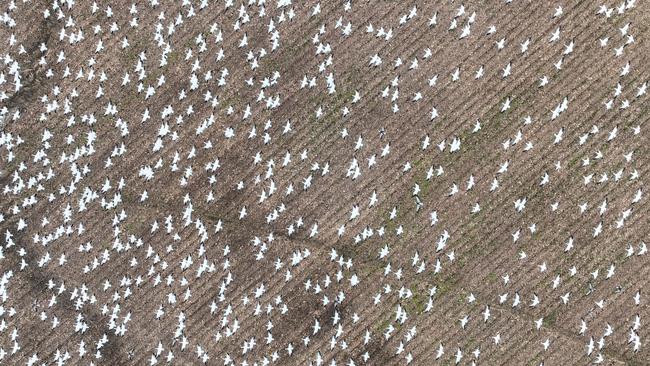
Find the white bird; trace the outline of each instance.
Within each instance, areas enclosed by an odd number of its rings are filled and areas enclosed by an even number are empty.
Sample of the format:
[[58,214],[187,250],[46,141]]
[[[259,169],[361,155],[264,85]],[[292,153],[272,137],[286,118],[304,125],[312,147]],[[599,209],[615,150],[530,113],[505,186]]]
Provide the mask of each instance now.
[[460,77],[460,67],[457,67],[454,71],[451,76],[453,82],[458,81]]
[[483,316],[484,322],[487,322],[489,319],[491,314],[490,313],[490,309],[488,305],[487,304],[483,312]]
[[444,347],[442,343],[439,343],[439,345],[437,349],[435,359],[437,360],[441,358],[444,354]]
[[466,326],[469,321],[469,316],[465,315],[463,318],[459,319],[460,324],[462,329],[464,330]]
[[482,64],[476,72],[475,75],[475,79],[479,79],[483,76],[484,72],[484,68]]
[[455,357],[455,364],[459,364],[461,360],[463,357],[462,350],[459,348],[458,347]]
[[478,132],[481,128],[481,124],[479,120],[476,120],[474,127],[472,131],[474,133]]
[[430,120],[434,120],[437,116],[438,118],[438,112],[436,108],[434,106],[431,111],[431,115]]
[[432,16],[429,21],[429,25],[430,27],[436,25],[437,23],[437,18],[438,12],[434,12]]
[[384,247],[380,250],[379,257],[381,259],[385,258],[389,253],[389,250],[388,245],[384,245]]
[[528,49],[530,42],[530,38],[528,38],[523,42],[522,42],[520,46],[521,46],[521,52],[522,54],[526,52]]
[[462,31],[459,37],[459,39],[461,39],[465,38],[470,35],[470,24],[466,24],[462,29]]
[[518,200],[514,201],[515,209],[519,212],[523,211],[523,210],[525,207],[527,199],[525,196],[524,198],[516,199]]
[[502,78],[505,78],[509,76],[511,72],[511,64],[510,62],[503,68],[502,73]]
[[551,43],[556,41],[559,40],[560,36],[560,27],[558,27],[551,35],[550,39],[549,37],[549,42]]
[[504,112],[510,108],[510,106],[511,100],[509,96],[503,103],[501,108],[501,112]]

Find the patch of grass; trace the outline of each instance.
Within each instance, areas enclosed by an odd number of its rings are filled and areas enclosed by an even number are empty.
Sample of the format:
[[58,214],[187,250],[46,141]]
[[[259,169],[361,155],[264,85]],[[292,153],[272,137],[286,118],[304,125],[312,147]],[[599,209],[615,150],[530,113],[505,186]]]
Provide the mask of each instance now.
[[476,347],[477,343],[475,338],[471,337],[462,347],[463,349],[472,350]]
[[576,155],[568,162],[568,168],[571,169],[576,166],[576,165],[579,161],[580,160],[580,156]]
[[386,233],[391,234],[395,234],[395,230],[397,229],[401,214],[399,205],[396,205],[397,209],[397,213],[395,218],[391,220],[390,219],[390,212],[392,211],[392,207],[389,208],[387,215],[385,225],[384,224]]
[[125,58],[128,62],[129,63],[134,63],[137,61],[138,53],[134,48],[129,48],[127,52],[125,54]]
[[627,258],[627,253],[624,251],[619,251],[616,256],[615,261],[618,263],[623,263]]
[[[327,94],[324,99],[320,100],[320,104],[326,104],[327,108],[327,111],[324,115],[317,119],[316,119],[314,115],[315,122],[316,122],[322,125],[331,125],[337,122],[341,115],[341,109],[346,102],[350,101],[355,92],[354,90],[346,90],[348,91],[338,92],[332,95]],[[317,98],[313,97],[314,102],[318,103]],[[318,133],[315,130],[314,133]]]
[[467,238],[466,242],[468,243],[470,247],[465,256],[463,257],[470,258],[474,258],[479,257],[481,253],[483,248],[480,246],[478,238],[476,233],[472,231],[466,234]]
[[124,55],[124,57],[128,63],[136,63],[141,50],[145,48],[147,41],[144,37],[135,37],[130,43],[129,47],[126,48]]
[[421,191],[420,196],[423,198],[427,197],[428,193],[429,194],[431,186],[431,180],[426,180],[425,178],[420,185],[420,189]]
[[167,63],[168,65],[172,65],[180,61],[180,54],[179,52],[174,50],[174,51],[169,52],[169,53],[167,56]]
[[501,128],[502,123],[523,105],[525,101],[522,97],[510,97],[510,108],[502,113],[501,110],[502,106],[508,97],[508,96],[501,98],[501,100],[485,114],[489,116],[486,119],[487,124],[481,128],[493,129],[491,128],[497,129]]
[[417,286],[412,286],[411,290],[413,294],[409,301],[407,308],[408,313],[415,313],[419,315],[423,313],[425,309],[427,300],[428,300],[426,296],[419,291],[418,292]]
[[280,65],[278,61],[273,57],[269,57],[268,55],[265,57],[263,57],[261,62],[260,63],[261,68],[265,69],[266,70],[275,71],[280,69]]
[[546,327],[552,327],[556,324],[557,318],[557,310],[554,310],[546,316],[543,320],[543,325]]
[[145,75],[143,82],[145,81],[149,82],[153,84],[157,84],[159,76],[163,73],[162,72],[159,68],[155,67],[157,68],[148,68]]
[[363,278],[368,277],[382,270],[382,264],[377,261],[369,261],[369,262],[360,267],[359,272],[360,277]]
[[346,260],[349,258],[357,258],[359,250],[358,246],[354,244],[350,244],[352,245],[345,245],[338,248],[339,254],[341,254]]
[[[391,323],[392,322],[390,317],[388,318],[387,318],[378,324],[375,328],[375,332],[378,333],[383,333],[386,329]],[[399,325],[398,323],[395,327],[397,328]]]
[[242,104],[240,99],[237,95],[233,95],[223,100],[219,100],[219,108],[220,108],[219,112],[225,112],[230,105],[234,108],[239,105]]
[[448,293],[449,293],[449,291],[453,290],[458,281],[455,277],[451,276],[449,276],[437,284],[437,290],[438,288],[437,295],[439,296],[443,296]]
[[511,113],[517,110],[522,106],[524,102],[523,98],[519,98],[515,97],[516,98],[511,98],[510,109],[503,113]]
[[491,272],[487,275],[486,279],[491,282],[496,282],[498,281],[498,277],[496,273],[495,272]]
[[540,359],[541,355],[538,353],[536,356],[525,364],[531,366],[536,366],[540,364]]
[[136,226],[134,222],[127,222],[125,225],[126,232],[129,233],[134,233],[136,230]]

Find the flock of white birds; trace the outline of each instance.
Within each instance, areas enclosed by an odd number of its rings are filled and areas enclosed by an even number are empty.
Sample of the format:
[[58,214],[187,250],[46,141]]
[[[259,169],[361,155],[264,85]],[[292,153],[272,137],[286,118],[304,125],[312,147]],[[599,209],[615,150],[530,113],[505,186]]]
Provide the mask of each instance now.
[[644,185],[649,160],[647,81],[650,77],[650,4],[641,0],[534,1],[240,0],[3,0],[0,11],[0,365],[348,365],[648,365],[650,266],[646,243],[650,218]]

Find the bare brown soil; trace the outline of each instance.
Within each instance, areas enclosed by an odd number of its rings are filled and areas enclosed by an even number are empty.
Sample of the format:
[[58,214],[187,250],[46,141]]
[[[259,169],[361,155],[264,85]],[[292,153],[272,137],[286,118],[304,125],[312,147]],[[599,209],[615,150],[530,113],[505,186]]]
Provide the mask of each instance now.
[[[0,229],[3,239],[0,273],[13,273],[4,288],[9,296],[0,303],[0,352],[7,364],[24,365],[36,354],[39,363],[56,364],[58,352],[71,354],[67,364],[136,365],[165,362],[171,352],[174,364],[202,364],[203,350],[210,356],[206,364],[222,365],[228,358],[236,364],[322,365],[464,364],[513,365],[588,365],[602,356],[603,365],[649,365],[648,255],[638,253],[648,238],[648,206],[644,182],[648,172],[648,96],[636,93],[650,77],[650,9],[645,2],[609,17],[597,13],[600,2],[514,2],[465,1],[459,17],[459,3],[354,2],[348,12],[340,1],[320,1],[320,14],[311,16],[317,1],[297,2],[287,7],[215,3],[200,11],[199,1],[191,1],[195,15],[180,1],[137,2],[137,14],[130,14],[131,2],[99,2],[96,13],[86,1],[57,9],[42,2],[3,4],[17,25],[0,27],[0,38],[5,46],[13,34],[19,43],[3,51],[20,64],[23,87],[15,93],[10,61],[2,63],[5,121],[1,163]],[[270,20],[280,36],[278,49],[271,52]],[[553,120],[550,114],[566,96],[569,108]],[[355,180],[345,174],[355,158],[362,172]],[[153,151],[162,124],[170,127],[158,151]],[[97,135],[92,154],[84,153],[89,132]],[[459,39],[463,27],[476,12],[469,37]],[[415,4],[418,14],[402,25],[398,24]],[[170,45],[166,66],[160,67],[163,44]],[[68,36],[82,30],[85,39],[72,45]],[[337,92],[329,94],[326,79],[332,72]],[[304,78],[316,78],[316,87],[299,88]],[[442,250],[435,249],[443,232],[450,236]],[[390,40],[376,36],[380,28],[393,31]],[[417,210],[413,191],[418,184],[422,208]],[[144,167],[156,172],[149,181],[139,174]],[[525,209],[518,213],[513,202],[526,197]],[[403,325],[396,317],[398,307],[409,315]],[[267,108],[267,97],[281,100],[278,108]],[[383,60],[379,67],[368,66],[375,53]],[[329,54],[316,54],[319,43],[332,49]],[[641,345],[636,352],[630,334],[638,335]],[[203,262],[214,269],[196,276]],[[449,151],[455,138],[462,142],[458,151]],[[354,205],[360,207],[359,217],[349,219]],[[124,335],[117,329],[129,313]],[[261,88],[276,72],[277,83]],[[192,72],[198,79],[198,88],[191,90]],[[596,344],[593,353],[586,353],[591,337]],[[528,51],[521,53],[521,43],[530,38]],[[630,213],[620,228],[617,223],[627,209]],[[384,245],[390,249],[385,259],[378,256]],[[258,67],[252,68],[248,53],[252,51]],[[123,74],[129,73],[130,83],[122,87]],[[435,210],[439,221],[432,226],[430,216]],[[548,41],[559,27],[559,41]],[[440,115],[431,121],[431,108],[435,107]],[[251,20],[242,24],[240,8]],[[425,312],[433,286],[432,308]],[[183,217],[191,200],[191,218]],[[351,35],[341,34],[350,21]],[[428,25],[435,11],[438,24]],[[243,353],[252,338],[256,346]],[[80,341],[88,353],[79,356]],[[245,33],[249,45],[239,47]],[[218,85],[225,69],[226,85]],[[614,333],[602,337],[609,324]],[[629,75],[620,73],[629,61]],[[205,167],[219,160],[213,172]],[[292,162],[282,167],[287,152]],[[104,51],[94,52],[100,39]],[[485,76],[473,77],[481,66]],[[150,85],[156,94],[145,98]],[[636,315],[642,326],[633,330]],[[539,185],[546,172],[550,182]],[[368,206],[374,192],[378,203]],[[619,57],[616,52],[631,37]],[[146,109],[151,119],[141,123]],[[581,320],[589,327],[580,334]],[[364,147],[354,148],[360,136]],[[561,4],[562,15],[552,17]],[[482,129],[472,132],[478,119]],[[128,25],[137,16],[138,27]]]

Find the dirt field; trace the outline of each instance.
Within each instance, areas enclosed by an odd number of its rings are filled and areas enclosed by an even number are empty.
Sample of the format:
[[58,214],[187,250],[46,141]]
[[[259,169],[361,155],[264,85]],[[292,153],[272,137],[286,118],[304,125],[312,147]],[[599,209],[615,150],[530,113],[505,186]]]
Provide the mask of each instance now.
[[233,0],[37,1],[12,0],[0,3],[0,116],[0,365],[151,365],[155,364],[262,365],[649,365],[650,257],[646,252],[650,214],[645,183],[650,161],[648,80],[650,76],[650,5],[643,1],[349,1]]

